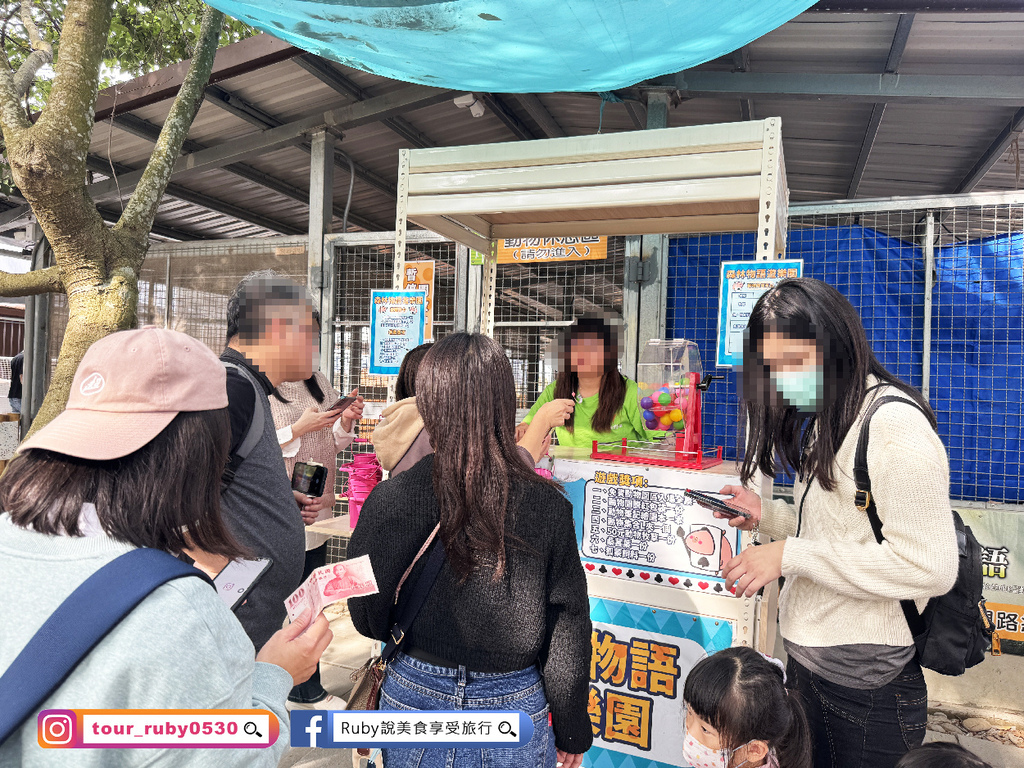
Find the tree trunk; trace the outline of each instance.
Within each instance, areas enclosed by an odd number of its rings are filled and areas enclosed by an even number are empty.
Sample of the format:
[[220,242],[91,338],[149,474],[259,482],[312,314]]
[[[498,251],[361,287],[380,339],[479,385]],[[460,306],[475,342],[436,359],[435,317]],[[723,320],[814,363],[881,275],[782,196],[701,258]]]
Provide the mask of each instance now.
[[115,228],[107,228],[85,188],[85,167],[91,139],[101,60],[110,29],[112,0],[68,0],[51,93],[46,107],[34,125],[28,121],[21,105],[22,87],[49,53],[35,29],[32,42],[41,52],[16,75],[0,63],[0,123],[11,173],[53,248],[56,267],[21,276],[0,274],[0,296],[22,296],[63,289],[68,296],[69,317],[55,372],[41,408],[32,425],[30,435],[53,419],[65,406],[77,367],[90,345],[107,334],[135,326],[138,297],[138,276],[148,248],[148,237],[160,201],[202,99],[212,68],[224,16],[213,8],[206,8],[194,56],[142,178]]

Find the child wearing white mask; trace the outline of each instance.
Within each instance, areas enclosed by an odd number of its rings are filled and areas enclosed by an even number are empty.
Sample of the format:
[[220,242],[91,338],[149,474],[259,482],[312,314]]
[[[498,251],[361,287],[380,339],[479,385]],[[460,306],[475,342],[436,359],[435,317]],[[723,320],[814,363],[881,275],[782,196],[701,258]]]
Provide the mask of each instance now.
[[692,768],[812,768],[809,726],[798,695],[785,687],[785,672],[782,662],[763,655],[747,647],[733,647],[698,661],[687,677],[683,693],[686,709],[683,757]]

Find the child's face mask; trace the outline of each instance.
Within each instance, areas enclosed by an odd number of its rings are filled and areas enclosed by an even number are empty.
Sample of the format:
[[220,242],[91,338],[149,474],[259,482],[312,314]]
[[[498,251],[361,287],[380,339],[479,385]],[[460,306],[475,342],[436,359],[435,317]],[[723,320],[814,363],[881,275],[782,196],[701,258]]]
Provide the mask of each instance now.
[[[712,749],[703,745],[687,732],[684,739],[683,754],[684,760],[693,768],[729,768],[731,760],[734,754],[747,745],[743,745],[732,750],[718,749]],[[750,760],[745,760],[732,768],[740,768],[748,764]]]

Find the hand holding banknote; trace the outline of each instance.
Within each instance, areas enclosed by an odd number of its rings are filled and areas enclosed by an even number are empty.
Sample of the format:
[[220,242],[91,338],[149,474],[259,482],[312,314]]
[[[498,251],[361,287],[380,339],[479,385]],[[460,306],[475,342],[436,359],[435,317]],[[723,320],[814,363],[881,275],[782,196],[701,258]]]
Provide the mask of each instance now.
[[378,594],[379,589],[367,554],[358,558],[319,568],[313,571],[304,583],[285,600],[289,620],[294,621],[304,610],[309,609],[315,617],[326,607],[342,599]]

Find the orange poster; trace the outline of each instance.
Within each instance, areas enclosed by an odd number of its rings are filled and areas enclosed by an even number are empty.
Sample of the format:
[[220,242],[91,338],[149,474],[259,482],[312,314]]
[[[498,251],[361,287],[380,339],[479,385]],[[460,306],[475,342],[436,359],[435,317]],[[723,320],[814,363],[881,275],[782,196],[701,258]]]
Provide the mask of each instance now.
[[497,245],[497,264],[523,263],[537,263],[559,261],[602,260],[607,258],[608,237],[588,236],[576,237],[528,238],[513,238],[498,240]]
[[404,266],[403,283],[403,290],[423,290],[426,294],[426,321],[424,333],[424,342],[433,341],[432,331],[435,261],[420,261],[406,262]]

